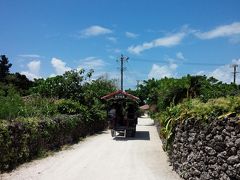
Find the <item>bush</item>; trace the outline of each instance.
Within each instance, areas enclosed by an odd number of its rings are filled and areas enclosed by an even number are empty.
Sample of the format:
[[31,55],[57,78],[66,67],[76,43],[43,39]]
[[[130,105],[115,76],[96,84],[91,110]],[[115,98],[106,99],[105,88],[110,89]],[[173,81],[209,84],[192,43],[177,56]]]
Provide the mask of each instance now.
[[84,137],[89,134],[92,134],[105,129],[106,127],[106,121],[103,115],[99,114],[96,119],[92,115],[88,113],[90,119],[86,119],[86,115],[58,115],[52,118],[42,118],[38,117],[30,118],[18,118],[13,121],[9,121],[3,120],[0,121],[0,172],[13,169],[17,165],[30,160],[36,157],[40,156],[46,151],[50,150],[59,149],[63,145],[67,143],[73,143],[79,141],[80,138]]
[[211,122],[212,119],[221,118],[229,114],[230,113],[240,113],[240,96],[236,96],[238,97],[229,97],[225,98],[211,99],[205,103],[197,99],[186,100],[182,103],[175,106],[171,106],[167,108],[166,109],[166,110],[160,113],[155,114],[154,117],[159,121],[161,129],[160,130],[160,134],[162,138],[166,140],[165,149],[168,149],[172,142],[174,135],[174,130],[175,126],[179,123],[184,123],[184,121],[193,119],[199,121],[203,122],[207,124]]
[[51,99],[43,98],[37,95],[33,95],[25,97],[20,97],[18,93],[16,93],[13,89],[9,89],[6,94],[1,91],[0,92],[0,119],[11,120],[12,120],[18,117],[35,117],[52,116],[58,113],[56,104],[53,102],[57,101],[55,99]]
[[64,114],[74,114],[85,113],[86,109],[86,107],[85,107],[78,102],[72,101],[74,100],[65,99],[61,99],[57,101],[56,100],[57,109],[59,113]]
[[4,93],[6,92],[0,91],[0,119],[5,119],[10,120],[15,118],[19,115],[21,110],[21,106],[23,106],[23,102],[21,98],[13,89],[9,89],[7,92],[7,94]]
[[[23,76],[18,76],[24,80],[17,82],[16,87],[4,83],[0,84],[0,167],[0,171],[9,170],[22,163],[42,155],[46,151],[60,148],[63,144],[76,142],[81,138],[86,136],[103,130],[107,127],[105,106],[99,99],[104,95],[115,90],[114,81],[107,80],[103,78],[91,81],[89,81],[93,71],[86,74],[84,70],[78,71],[73,71],[67,72],[62,75],[51,78],[35,80],[34,84],[26,82]],[[20,94],[28,96],[21,97],[12,89],[17,87],[22,88],[26,83],[28,87]],[[14,76],[9,76],[9,82],[15,82]],[[32,87],[30,91],[33,94],[29,95],[28,89]]]
[[35,94],[29,96],[23,97],[24,104],[21,107],[21,111],[19,115],[25,117],[40,117],[47,116],[47,117],[55,115],[58,113],[57,106],[55,103],[56,100],[53,98],[45,98]]

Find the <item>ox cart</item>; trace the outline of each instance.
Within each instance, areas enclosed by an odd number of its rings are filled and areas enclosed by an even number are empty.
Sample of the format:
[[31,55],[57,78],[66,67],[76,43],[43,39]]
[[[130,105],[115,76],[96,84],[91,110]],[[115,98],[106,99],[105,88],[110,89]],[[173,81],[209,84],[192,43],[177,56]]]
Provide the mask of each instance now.
[[137,121],[138,115],[138,97],[136,97],[130,94],[120,90],[115,92],[114,92],[107,95],[101,98],[107,101],[107,109],[109,128],[111,132],[112,137],[134,137],[136,132],[136,127],[138,120]]

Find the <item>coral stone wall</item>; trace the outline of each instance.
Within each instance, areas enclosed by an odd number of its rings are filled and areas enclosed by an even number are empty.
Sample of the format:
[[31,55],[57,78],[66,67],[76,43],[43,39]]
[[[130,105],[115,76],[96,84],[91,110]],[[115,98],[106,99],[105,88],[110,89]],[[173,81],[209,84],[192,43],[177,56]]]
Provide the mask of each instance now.
[[206,179],[233,180],[240,180],[240,118],[235,117],[233,118],[226,118],[221,120],[217,120],[209,121],[212,123],[205,123],[197,121],[193,119],[187,120],[182,124],[177,125],[175,129],[175,136],[172,148],[169,154],[171,163],[175,171],[182,177],[189,180],[194,179],[208,180]]

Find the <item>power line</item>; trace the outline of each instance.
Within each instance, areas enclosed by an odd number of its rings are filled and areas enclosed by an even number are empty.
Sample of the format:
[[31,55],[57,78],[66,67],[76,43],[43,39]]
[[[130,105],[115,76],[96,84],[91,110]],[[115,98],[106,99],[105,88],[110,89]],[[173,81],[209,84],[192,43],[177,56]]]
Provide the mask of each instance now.
[[223,66],[227,64],[210,63],[192,63],[190,62],[186,63],[188,62],[183,62],[184,65],[194,65],[207,66]]
[[[203,66],[225,66],[229,64],[225,63],[227,64],[219,63],[209,63],[191,62],[185,62],[181,61],[175,62],[174,61],[171,63],[179,63],[184,65]],[[147,63],[152,62],[157,64],[160,63],[165,64],[169,64],[172,62],[170,61],[163,61],[151,59],[135,58],[131,58],[134,60],[130,62],[143,62]],[[121,73],[121,90],[123,90],[123,87],[127,87],[123,85],[123,72],[125,69],[125,67],[123,67],[124,63],[125,60],[126,62],[129,58],[125,56],[121,55],[120,59],[121,65],[121,69],[120,67]],[[139,78],[140,77],[137,73],[135,73],[135,68],[132,68],[130,64],[129,65],[130,71],[128,71],[126,72],[131,74],[130,75],[129,77],[133,77],[134,75],[136,78],[134,79],[137,79],[137,88],[140,83],[140,81]],[[236,76],[238,72],[237,71],[238,64],[234,64],[230,67],[233,67],[233,82],[236,83]],[[143,72],[140,74],[146,74],[145,72],[143,73]],[[126,77],[127,79],[129,78],[127,77]],[[139,76],[137,77],[135,76]],[[136,83],[136,80],[135,81]]]
[[[177,61],[173,61],[172,63],[176,63],[183,65],[198,66],[221,66],[228,65],[227,63],[223,64],[225,63],[209,63],[195,62],[191,62]],[[130,58],[134,61],[131,62],[141,62],[148,63],[150,62],[158,64],[168,64],[172,61],[164,61],[155,59],[151,59],[137,58]]]
[[[189,65],[204,66],[222,66],[227,64],[217,63],[208,63],[192,62],[184,62],[178,61],[182,64],[185,65]],[[167,61],[163,61],[151,59],[134,58],[133,58],[132,57],[133,61],[136,60],[134,61],[139,61],[147,63],[149,62],[158,63],[168,64],[171,62]]]

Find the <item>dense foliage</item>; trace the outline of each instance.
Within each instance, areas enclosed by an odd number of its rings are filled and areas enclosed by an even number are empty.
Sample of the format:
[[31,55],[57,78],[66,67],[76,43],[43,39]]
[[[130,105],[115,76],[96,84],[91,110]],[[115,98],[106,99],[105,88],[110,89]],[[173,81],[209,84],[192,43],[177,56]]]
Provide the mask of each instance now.
[[66,72],[62,75],[46,78],[48,79],[35,79],[33,82],[27,79],[25,75],[10,73],[9,69],[12,65],[9,62],[6,56],[1,56],[0,65],[1,78],[0,79],[0,167],[0,171],[11,169],[19,164],[27,161],[42,154],[50,149],[56,149],[67,143],[71,143],[75,142],[80,138],[93,133],[103,130],[106,126],[106,111],[104,103],[101,101],[101,97],[116,90],[115,81],[109,80],[103,78],[99,78],[95,80],[91,80],[93,71],[85,72],[85,70],[74,70]]
[[198,99],[194,99],[186,100],[178,105],[174,106],[167,107],[165,111],[154,114],[154,119],[156,119],[160,124],[161,129],[160,133],[162,137],[166,140],[166,148],[171,145],[174,135],[174,129],[176,125],[180,123],[180,124],[190,120],[199,121],[203,123],[208,124],[215,119],[219,119],[238,114],[240,113],[240,96],[231,97],[210,99],[205,103]]
[[142,104],[146,103],[150,105],[150,114],[160,126],[160,134],[165,141],[166,139],[165,148],[168,148],[171,143],[174,136],[174,128],[177,123],[181,123],[185,120],[194,119],[207,123],[211,120],[227,113],[238,113],[240,108],[240,90],[238,85],[234,84],[229,84],[223,83],[212,77],[208,78],[205,76],[192,76],[188,75],[181,78],[164,78],[159,80],[151,79],[140,84],[135,91],[131,90],[127,91],[139,97]]
[[28,161],[32,159],[43,155],[45,151],[59,149],[63,145],[67,143],[72,143],[76,142],[87,135],[103,130],[106,126],[104,118],[100,118],[96,119],[90,115],[85,112],[78,115],[60,115],[49,118],[45,117],[43,118],[36,117],[28,118],[24,118],[20,117],[11,122],[4,120],[0,121],[0,172],[5,170],[9,170],[15,167],[19,164]]
[[[106,108],[104,104],[101,100],[101,97],[116,90],[116,81],[102,78],[92,80],[93,69],[88,72],[84,70],[72,70],[60,75],[43,79],[28,80],[25,75],[17,73],[10,73],[9,69],[12,65],[8,60],[6,56],[1,56],[0,63],[0,137],[0,170],[5,170],[10,169],[21,163],[29,160],[40,155],[46,150],[57,148],[66,143],[71,143],[76,141],[80,138],[104,129],[106,125]],[[159,80],[151,79],[139,84],[136,90],[129,89],[128,92],[140,98],[140,106],[146,103],[150,105],[150,112],[152,116],[161,127],[161,135],[166,141],[166,148],[168,148],[174,136],[174,128],[177,123],[181,123],[192,118],[208,123],[213,118],[220,117],[228,113],[240,113],[240,94],[239,85],[223,83],[213,78],[208,78],[205,76],[191,76],[189,75],[181,78],[164,78]]]
[[238,85],[233,84],[229,84],[223,83],[212,77],[208,78],[205,76],[191,76],[189,75],[178,79],[176,78],[168,78],[166,77],[160,80],[152,79],[145,81],[136,88],[138,89],[134,91],[130,90],[128,91],[134,94],[140,98],[142,102],[145,102],[149,104],[154,108],[155,112],[163,111],[171,105],[176,105],[181,102],[185,99],[199,98],[201,101],[206,102],[210,99],[221,97],[234,96],[240,94],[240,90]]
[[66,72],[62,75],[60,75],[53,77],[47,78],[46,80],[42,79],[40,79],[36,80],[35,85],[31,90],[35,93],[39,93],[41,96],[46,97],[64,98],[69,99],[81,100],[83,97],[82,85],[84,80],[86,80],[86,78],[84,75],[85,71],[83,70],[78,71],[74,70]]

